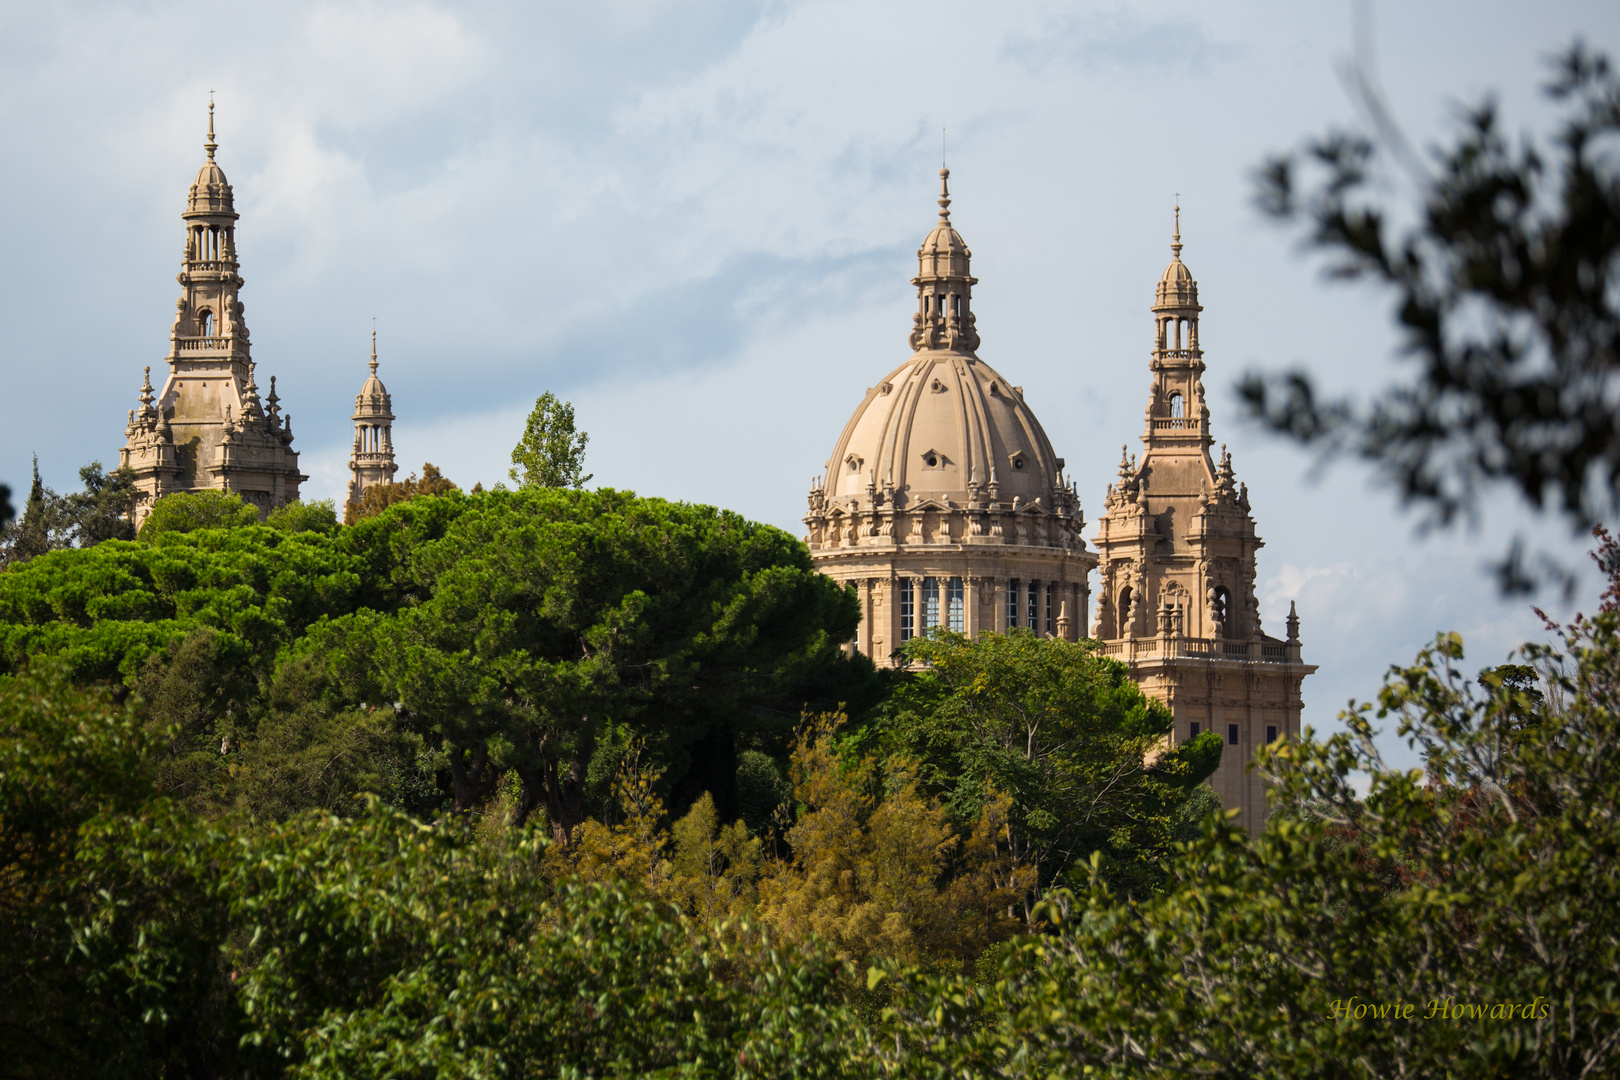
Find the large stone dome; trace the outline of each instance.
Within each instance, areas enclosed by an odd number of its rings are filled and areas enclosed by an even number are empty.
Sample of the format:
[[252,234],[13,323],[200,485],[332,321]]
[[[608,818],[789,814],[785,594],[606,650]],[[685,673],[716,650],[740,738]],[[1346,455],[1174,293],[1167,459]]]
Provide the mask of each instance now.
[[827,501],[850,507],[862,506],[868,492],[889,493],[900,503],[930,501],[947,508],[994,502],[1051,509],[1065,485],[1061,476],[1064,465],[1018,389],[976,356],[952,351],[921,350],[868,391],[835,445],[822,485]]
[[949,219],[948,171],[941,170],[940,220],[918,250],[918,307],[910,336],[912,356],[869,390],[838,438],[823,475],[813,483],[805,520],[812,557],[823,572],[855,585],[862,595],[864,620],[855,645],[880,662],[895,662],[895,647],[936,627],[969,634],[1018,626],[1070,638],[1085,627],[1089,572],[1096,559],[1086,550],[1079,501],[1048,438],[1020,390],[978,357],[979,338],[972,309],[971,253]]

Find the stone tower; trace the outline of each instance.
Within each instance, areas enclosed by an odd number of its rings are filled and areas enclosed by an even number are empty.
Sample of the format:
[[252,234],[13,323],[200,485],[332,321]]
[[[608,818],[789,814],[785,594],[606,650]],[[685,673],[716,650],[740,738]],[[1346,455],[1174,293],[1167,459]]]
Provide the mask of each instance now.
[[376,333],[373,329],[369,376],[356,397],[354,410],[355,436],[350,462],[351,478],[348,488],[347,501],[351,504],[358,503],[367,489],[376,485],[393,482],[396,470],[391,434],[391,423],[395,418],[391,411],[391,397],[377,375]]
[[1084,523],[1077,498],[1048,439],[1021,392],[976,355],[980,341],[972,308],[971,253],[951,223],[947,170],[942,169],[938,221],[918,251],[918,306],[909,340],[913,355],[869,390],[838,438],[824,475],[812,484],[805,520],[813,562],[824,574],[857,587],[863,615],[854,646],[880,664],[892,664],[897,646],[937,625],[969,635],[1016,626],[1073,640],[1086,626],[1089,570],[1096,564],[1081,534]]
[[289,416],[281,417],[273,377],[269,394],[261,404],[239,292],[242,286],[234,238],[235,213],[232,190],[215,158],[213,108],[210,103],[206,159],[193,184],[182,216],[186,231],[176,315],[171,328],[168,373],[160,392],[154,393],[147,367],[138,410],[130,412],[120,464],[134,470],[136,481],[135,522],[138,528],[157,498],[176,491],[218,490],[235,492],[263,514],[298,498],[300,476]]
[[1178,207],[1170,263],[1156,287],[1150,388],[1140,460],[1123,454],[1116,483],[1110,486],[1096,536],[1101,585],[1094,636],[1104,641],[1108,654],[1126,662],[1144,690],[1173,709],[1176,742],[1212,730],[1226,742],[1223,760],[1211,783],[1249,829],[1258,830],[1267,812],[1262,783],[1246,767],[1257,745],[1299,735],[1302,679],[1317,668],[1302,662],[1297,619],[1291,608],[1285,641],[1263,634],[1255,590],[1258,538],[1245,486],[1236,482],[1230,456],[1223,448],[1218,466],[1211,454],[1210,415],[1201,378],[1205,368],[1200,344],[1198,286],[1181,260]]

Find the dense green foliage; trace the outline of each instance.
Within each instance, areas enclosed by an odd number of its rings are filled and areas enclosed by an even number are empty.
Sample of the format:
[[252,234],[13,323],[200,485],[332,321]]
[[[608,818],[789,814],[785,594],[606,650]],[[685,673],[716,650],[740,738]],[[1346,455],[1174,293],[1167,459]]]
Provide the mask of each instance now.
[[559,400],[549,391],[539,397],[528,419],[523,437],[512,452],[509,478],[520,487],[580,488],[593,477],[582,473],[585,449],[589,440],[587,432],[575,432],[575,418],[573,404]]
[[141,527],[141,539],[150,539],[164,533],[184,533],[202,529],[229,528],[257,524],[260,520],[258,510],[243,501],[240,495],[231,492],[205,490],[169,494],[156,500]]
[[274,509],[266,516],[265,525],[291,532],[307,531],[325,533],[332,533],[339,527],[334,502],[329,499],[308,503],[296,501]]
[[[1160,863],[1170,853],[1190,795],[1219,765],[1223,743],[1213,732],[1159,753],[1174,726],[1170,711],[1145,696],[1123,664],[1100,655],[1092,641],[1072,644],[1015,629],[1004,635],[986,634],[973,641],[948,631],[910,640],[901,649],[906,658],[925,667],[901,683],[878,726],[885,744],[922,762],[924,783],[942,793],[960,822],[976,821],[987,802],[1003,794],[1011,799],[1010,841],[1016,862],[1036,869],[1044,885],[1100,850],[1112,881],[1133,893],[1144,893],[1157,883]],[[1194,823],[1212,807],[1200,798]]]

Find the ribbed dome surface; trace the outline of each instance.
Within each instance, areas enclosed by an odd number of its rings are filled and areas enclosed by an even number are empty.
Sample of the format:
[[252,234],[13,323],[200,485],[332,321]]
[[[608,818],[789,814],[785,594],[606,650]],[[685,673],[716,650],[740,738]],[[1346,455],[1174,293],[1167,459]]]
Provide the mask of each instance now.
[[[831,503],[869,507],[868,484],[881,494],[892,484],[897,504],[906,505],[927,499],[955,507],[989,499],[989,482],[997,482],[996,499],[1009,505],[1016,496],[1025,507],[1038,499],[1048,506],[1059,481],[1060,464],[1043,429],[1018,392],[985,363],[956,351],[927,350],[918,352],[870,391],[846,426],[830,458],[822,490]],[[977,486],[977,500],[971,499],[970,484]]]

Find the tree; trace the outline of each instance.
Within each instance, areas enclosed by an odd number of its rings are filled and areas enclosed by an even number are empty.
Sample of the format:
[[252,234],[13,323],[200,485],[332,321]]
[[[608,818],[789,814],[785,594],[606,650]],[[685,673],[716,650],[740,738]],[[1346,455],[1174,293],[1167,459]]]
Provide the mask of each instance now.
[[756,933],[718,941],[693,930],[668,904],[633,898],[620,889],[566,882],[553,886],[536,873],[545,843],[533,830],[483,837],[454,820],[432,826],[372,804],[346,818],[321,812],[265,825],[234,816],[212,826],[175,812],[147,768],[148,737],[133,710],[42,671],[0,681],[0,1049],[7,1076],[238,1076],[334,1078],[420,1076],[859,1076],[867,1040],[854,1010],[838,1001],[843,967],[813,948],[776,951]]
[[295,501],[272,510],[265,520],[265,524],[272,528],[290,532],[307,531],[321,533],[330,533],[336,531],[338,524],[333,500],[328,499],[309,503]]
[[27,560],[47,551],[71,547],[88,547],[109,539],[131,539],[135,534],[129,516],[134,500],[134,474],[126,468],[107,475],[98,460],[78,470],[84,491],[60,495],[41,483],[35,458],[33,486],[24,520],[11,527],[0,521],[0,565]]
[[[559,842],[567,844],[583,817],[586,774],[599,729],[607,720],[631,726],[663,761],[679,753],[717,725],[736,725],[752,707],[828,664],[859,619],[852,594],[815,571],[802,544],[781,531],[714,509],[606,491],[539,489],[415,500],[365,524],[352,543],[405,568],[398,587],[414,599],[389,620],[354,617],[328,632],[355,634],[334,656],[362,649],[377,660],[386,692],[416,729],[444,740],[458,808],[467,810],[488,795],[499,772],[512,767],[522,781],[518,821],[542,805]],[[421,522],[432,521],[415,541],[402,539]]]
[[78,470],[83,491],[59,497],[60,505],[58,513],[73,546],[89,547],[107,540],[125,540],[134,538],[135,532],[131,517],[135,496],[134,471],[125,466],[107,474],[99,461],[94,461]]
[[575,431],[574,409],[571,403],[560,401],[548,391],[538,399],[527,421],[524,436],[512,452],[510,478],[520,487],[580,488],[590,481],[591,475],[581,475],[588,433]]
[[802,809],[785,834],[792,857],[772,864],[760,885],[759,918],[791,941],[825,940],[844,957],[857,961],[880,958],[894,962],[949,961],[964,965],[1021,928],[1010,912],[1036,883],[1033,870],[1016,865],[1008,848],[1008,801],[991,793],[967,830],[954,828],[944,807],[921,792],[916,762],[899,756],[883,761],[868,753],[846,760],[837,736],[846,719],[837,714],[808,718],[793,753],[794,793]]
[[[1553,511],[1582,531],[1620,506],[1620,312],[1616,308],[1620,266],[1620,163],[1608,150],[1620,128],[1620,84],[1607,59],[1577,43],[1557,61],[1547,94],[1565,108],[1550,151],[1529,142],[1515,148],[1500,130],[1495,105],[1488,101],[1468,112],[1464,132],[1436,156],[1431,173],[1385,123],[1378,138],[1340,131],[1308,144],[1303,153],[1276,158],[1261,173],[1259,202],[1278,221],[1301,224],[1311,245],[1329,253],[1332,277],[1348,280],[1369,279],[1394,292],[1405,353],[1419,365],[1415,375],[1379,392],[1369,404],[1321,396],[1309,374],[1250,375],[1240,388],[1254,417],[1328,458],[1350,455],[1366,460],[1396,488],[1403,502],[1423,506],[1436,524],[1475,513],[1483,492],[1500,485],[1517,491],[1536,512]],[[1397,224],[1405,215],[1380,206],[1379,194],[1400,179],[1383,166],[1393,156],[1417,189],[1416,223],[1406,229]],[[1497,569],[1504,590],[1528,589],[1540,575],[1528,568],[1517,540]],[[1316,168],[1322,177],[1301,192],[1302,165]],[[1372,98],[1374,119],[1387,115]]]
[[[921,668],[900,685],[876,724],[884,745],[922,761],[924,785],[941,795],[959,823],[976,821],[988,801],[1002,794],[1010,798],[1009,841],[1018,864],[1035,870],[1044,886],[1096,851],[1102,851],[1111,882],[1142,895],[1162,879],[1160,863],[1170,855],[1184,805],[1218,765],[1222,751],[1220,737],[1208,732],[1167,752],[1163,747],[1174,725],[1169,711],[1143,694],[1123,664],[1100,655],[1094,642],[1069,643],[1017,629],[973,639],[943,631],[905,642],[901,655]],[[1031,906],[1037,897],[1030,891],[1023,900]]]
[[367,488],[360,500],[347,503],[345,509],[345,524],[352,524],[375,516],[391,506],[424,495],[439,495],[459,489],[454,483],[443,476],[438,468],[431,463],[424,463],[420,480],[414,473],[405,481],[398,483],[380,484]]
[[145,541],[166,533],[183,533],[205,529],[232,528],[259,524],[258,510],[243,501],[240,495],[233,492],[203,490],[191,492],[176,492],[157,499],[141,526],[138,537]]
[[1348,732],[1265,747],[1258,756],[1282,808],[1256,838],[1216,818],[1173,866],[1167,889],[1142,903],[1125,903],[1103,883],[1099,860],[1081,896],[1057,896],[1045,912],[1061,930],[1013,949],[996,987],[970,987],[944,980],[901,979],[888,1066],[901,1075],[932,1068],[932,1075],[1478,1076],[1613,1076],[1620,1064],[1620,814],[1620,611],[1610,602],[1594,617],[1561,629],[1559,645],[1526,647],[1539,687],[1493,666],[1471,682],[1461,673],[1462,639],[1443,634],[1409,666],[1392,669],[1375,707],[1422,756],[1424,769],[1392,768],[1377,749],[1371,704],[1342,713]]
[[0,563],[7,565],[24,562],[53,549],[50,510],[56,495],[42,484],[36,454],[33,460],[32,483],[22,518],[14,525],[8,528],[0,542]]

